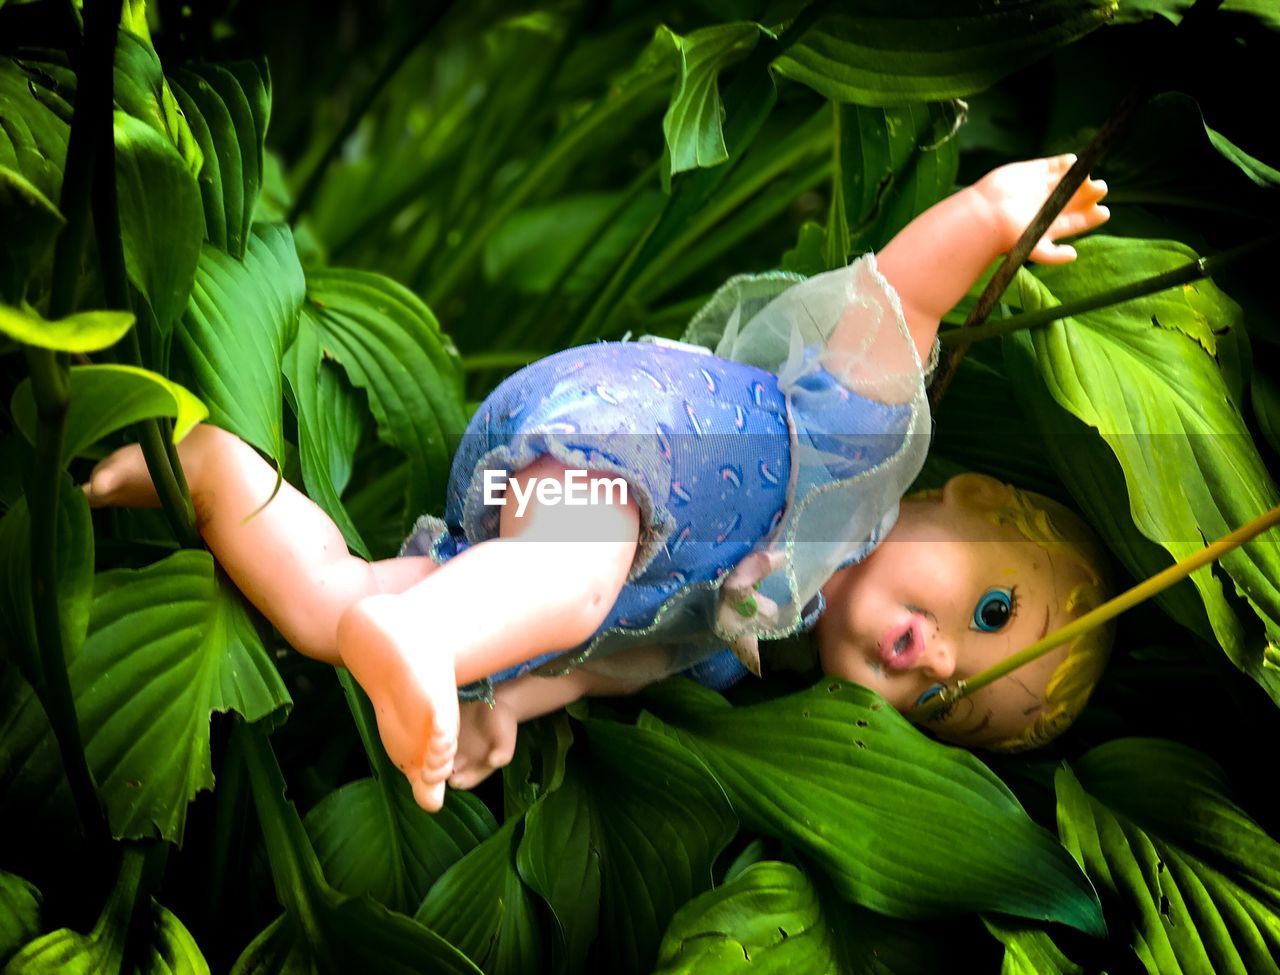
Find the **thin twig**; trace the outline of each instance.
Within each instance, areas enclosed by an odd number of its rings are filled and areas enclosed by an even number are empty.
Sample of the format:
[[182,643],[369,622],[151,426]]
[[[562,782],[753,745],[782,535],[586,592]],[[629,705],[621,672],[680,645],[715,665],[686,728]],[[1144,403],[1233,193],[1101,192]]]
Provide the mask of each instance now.
[[[1151,90],[1151,81],[1144,79],[1132,88],[1094,136],[1045,202],[991,278],[964,323],[964,328],[975,328],[985,321],[1016,274],[1052,223],[1093,169],[1122,134],[1136,110],[1146,101]],[[930,404],[935,407],[948,388],[967,350],[967,343],[957,341],[940,365],[929,389]]]
[[452,6],[455,0],[441,0],[426,11],[417,28],[406,33],[379,73],[359,98],[309,174],[287,215],[287,222],[293,226],[309,208],[329,167],[379,95],[421,43],[428,37]]
[[941,692],[928,702],[912,710],[910,714],[913,721],[924,721],[937,717],[960,699],[975,692],[1024,665],[1075,639],[1188,577],[1191,573],[1212,563],[1280,523],[1280,506],[1262,514],[1203,549],[1179,561],[988,669]]
[[967,346],[977,342],[1037,327],[1058,320],[1116,305],[1210,276],[1227,266],[1280,243],[1280,235],[1269,236],[1209,258],[1201,258],[1165,272],[1103,292],[1083,297],[1076,300],[997,320],[969,329],[955,328],[940,334],[939,339],[943,347]]

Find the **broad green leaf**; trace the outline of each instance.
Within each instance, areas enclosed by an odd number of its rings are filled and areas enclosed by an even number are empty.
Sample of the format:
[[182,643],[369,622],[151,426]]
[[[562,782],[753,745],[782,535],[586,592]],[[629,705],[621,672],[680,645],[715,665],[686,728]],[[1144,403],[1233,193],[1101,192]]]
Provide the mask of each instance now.
[[192,288],[203,237],[203,222],[197,181],[169,141],[150,126],[120,111],[114,117],[117,195],[126,268],[131,281],[147,299],[162,333],[167,334],[185,309]]
[[[452,342],[441,331],[433,314],[415,295],[388,278],[370,272],[348,269],[323,269],[308,274],[302,329],[315,329],[323,354],[341,365],[354,385],[366,391],[380,440],[402,451],[409,459],[408,515],[411,519],[441,503],[449,468],[450,438],[462,433],[466,419],[462,400],[460,360]],[[303,415],[301,422],[316,422],[314,417]]]
[[35,72],[29,74],[16,61],[0,57],[0,118],[5,122],[0,127],[0,165],[17,172],[48,200],[55,201],[59,198],[62,168],[66,152],[71,114],[70,102],[51,88],[46,78]]
[[[60,479],[55,571],[58,586],[59,616],[64,656],[73,662],[79,653],[88,629],[93,591],[94,540],[92,521],[84,494],[65,476]],[[27,501],[24,496],[0,520],[0,646],[9,646],[26,681],[36,683],[39,653],[34,621],[30,523]]]
[[[1038,451],[1027,453],[1026,460],[1047,459],[1094,531],[1135,579],[1145,579],[1173,564],[1174,559],[1167,551],[1137,530],[1129,513],[1128,494],[1121,465],[1098,431],[1079,420],[1054,401],[1039,373],[1033,341],[1027,334],[1016,334],[1002,340],[1006,375],[1010,377],[1020,407],[1038,432]],[[1180,624],[1208,641],[1214,638],[1204,604],[1192,580],[1184,580],[1154,597],[1156,602]],[[1224,617],[1225,625],[1233,625],[1230,617]]]
[[321,336],[316,329],[301,327],[285,356],[283,367],[291,407],[298,421],[298,447],[303,480],[307,495],[320,506],[339,527],[350,550],[364,558],[369,558],[369,550],[342,503],[340,495],[350,477],[352,462],[364,425],[363,412],[354,392],[338,373],[338,367],[325,359],[320,344]]
[[0,870],[0,967],[4,964],[18,949],[36,937],[40,930],[41,895],[35,886],[18,876]]
[[721,72],[747,55],[759,39],[762,28],[751,21],[707,26],[682,36],[664,26],[658,28],[645,56],[660,60],[673,59],[678,66],[674,90],[663,123],[667,154],[666,177],[692,169],[713,167],[725,162],[729,156],[721,127],[725,111],[719,94],[718,81]]
[[[1031,335],[1038,370],[1055,401],[1102,434],[1124,471],[1134,523],[1143,535],[1162,546],[1175,558],[1183,558],[1280,502],[1280,498],[1233,403],[1212,353],[1216,329],[1238,325],[1240,309],[1210,282],[1202,281],[1045,326]],[[1028,310],[1069,300],[1187,263],[1196,256],[1181,244],[1094,237],[1078,243],[1079,260],[1072,270],[1040,269],[1039,279],[1023,275],[1020,300]],[[1265,624],[1272,641],[1280,635],[1280,542],[1266,534],[1225,556],[1221,564]],[[1251,675],[1280,704],[1280,671],[1263,666],[1262,649],[1243,642],[1239,623],[1210,567],[1192,575],[1222,648],[1235,665]]]
[[38,189],[17,171],[0,163],[0,220],[6,229],[0,241],[0,302],[18,303],[22,300],[27,279],[50,251],[57,234],[64,221],[56,206]]
[[233,732],[243,751],[278,899],[285,909],[285,917],[273,923],[248,946],[232,970],[237,973],[307,972],[312,970],[413,975],[421,972],[474,974],[480,971],[459,951],[435,933],[406,916],[379,905],[368,896],[352,897],[338,892],[327,883],[294,805],[284,797],[284,780],[263,730],[238,725]]
[[993,936],[1003,944],[1005,951],[1000,975],[1084,975],[1085,969],[1073,962],[1061,952],[1046,931],[1038,928],[1012,926],[1005,922],[986,918],[984,923]]
[[[178,442],[209,413],[204,404],[185,388],[156,373],[134,366],[106,364],[70,367],[70,398],[63,451],[64,461],[77,455],[109,434],[143,420],[156,417],[174,418],[173,439]],[[33,442],[37,422],[35,405],[29,380],[24,380],[15,391],[12,406],[15,425]]]
[[650,731],[605,721],[586,720],[569,754],[564,781],[529,810],[518,856],[519,875],[551,906],[566,944],[568,971],[581,971],[584,953],[594,938],[594,970],[623,973],[650,971],[666,924],[681,905],[710,886],[712,862],[735,832],[736,823],[724,795],[699,761],[674,742]]
[[646,716],[645,723],[680,741],[702,759],[725,789],[745,827],[790,843],[829,874],[842,897],[894,917],[919,918],[977,911],[992,911],[1062,923],[1092,933],[1101,932],[1101,917],[1091,887],[1053,837],[1030,820],[1010,791],[971,753],[930,740],[870,690],[829,679],[809,690],[750,706],[729,707],[721,696],[684,682],[665,688],[660,702],[676,706],[663,723]]
[[[485,806],[469,794],[450,791],[443,810],[428,816],[418,807],[403,776],[398,773],[387,783],[370,777],[348,783],[322,799],[306,816],[304,822],[327,880],[339,891],[354,896],[366,894],[392,909],[406,914],[416,909],[436,881],[460,859],[496,830],[496,824]],[[430,925],[448,938],[448,933]]]
[[[1120,0],[1116,24],[1133,23],[1159,16],[1177,26],[1195,4],[1195,0]],[[1223,14],[1254,17],[1274,30],[1280,30],[1280,7],[1271,0],[1225,0],[1215,9]]]
[[237,258],[243,257],[249,240],[254,210],[264,177],[264,143],[270,111],[270,80],[264,63],[240,62],[223,65],[203,64],[177,74],[172,88],[203,154],[203,166],[199,174],[207,240]]
[[45,320],[33,309],[26,307],[21,308],[0,304],[0,333],[28,345],[62,352],[79,353],[95,352],[110,347],[120,340],[134,323],[134,316],[129,313],[113,311],[85,311],[55,320]]
[[760,975],[824,975],[837,969],[836,953],[813,886],[799,869],[789,864],[767,861],[748,866],[737,878],[686,903],[672,919],[661,944],[655,975],[717,975],[721,973],[748,972]]
[[1056,775],[1059,829],[1063,840],[1103,894],[1114,929],[1130,928],[1133,948],[1146,971],[1153,973],[1209,972],[1259,975],[1280,970],[1280,845],[1227,798],[1222,772],[1202,754],[1175,742],[1153,739],[1121,739],[1098,747]]
[[200,790],[213,787],[209,750],[209,719],[212,711],[236,711],[249,720],[259,720],[290,704],[290,698],[237,595],[216,575],[212,558],[204,551],[182,551],[141,570],[115,570],[98,575],[89,636],[70,673],[89,759],[115,835],[126,839],[158,835],[175,842],[181,839],[187,804]]
[[190,174],[199,174],[203,160],[201,151],[163,73],[159,59],[150,41],[123,29],[119,33],[115,53],[114,96],[117,106],[128,115],[147,124],[173,146]]
[[1100,167],[1112,189],[1108,203],[1122,204],[1130,202],[1153,206],[1210,207],[1230,207],[1256,216],[1260,211],[1280,209],[1275,190],[1280,184],[1280,172],[1250,155],[1208,125],[1196,101],[1183,93],[1163,93],[1152,99],[1136,113],[1121,142]]
[[839,177],[850,235],[850,246],[836,266],[843,266],[849,255],[880,248],[917,215],[952,192],[958,165],[958,140],[954,136],[959,108],[949,102],[883,108],[855,105],[835,106],[839,121]]
[[293,340],[306,286],[289,229],[281,224],[255,226],[242,262],[215,247],[204,245],[191,297],[179,334],[198,385],[199,394],[209,408],[212,420],[281,462],[283,457],[282,401],[283,395],[282,363],[285,350]]
[[520,835],[521,819],[510,819],[494,834],[458,861],[433,885],[414,917],[455,945],[488,975],[517,975],[537,968],[542,954],[542,941],[535,893],[526,888],[516,870],[515,857]]
[[491,239],[484,253],[485,279],[500,287],[541,295],[557,287],[565,294],[585,294],[616,266],[656,213],[661,204],[661,194],[656,191],[636,195],[624,193],[565,195],[550,203],[533,206],[514,215]]
[[[172,913],[148,898],[146,905],[138,904],[145,851],[135,846],[124,851],[117,881],[93,928],[87,935],[68,928],[56,930],[29,943],[10,959],[4,970],[5,975],[43,975],[54,972],[69,975],[97,975],[102,972],[122,972],[127,955],[137,960],[127,969],[140,975],[208,975],[209,967],[191,935]],[[152,916],[134,924],[134,914],[147,910]],[[146,944],[129,946],[130,936],[147,938]]]
[[890,0],[868,0],[855,5],[833,5],[774,66],[781,74],[811,87],[830,100],[880,106],[961,97],[981,91],[1005,76],[1098,28],[1114,15],[1117,0],[1031,0],[1016,4],[990,2],[958,4],[950,0],[927,0],[906,4]]

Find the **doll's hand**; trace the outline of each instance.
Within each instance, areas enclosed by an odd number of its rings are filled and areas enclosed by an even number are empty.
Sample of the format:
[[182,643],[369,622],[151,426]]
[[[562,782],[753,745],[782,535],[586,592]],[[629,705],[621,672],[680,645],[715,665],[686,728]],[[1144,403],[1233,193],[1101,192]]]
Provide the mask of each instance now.
[[483,701],[466,702],[460,706],[460,726],[458,746],[449,785],[456,789],[472,789],[494,772],[506,766],[512,759],[516,744],[518,724],[515,713],[498,697],[492,706]]
[[159,499],[140,448],[137,444],[132,444],[114,452],[95,466],[90,476],[90,480],[81,486],[91,507],[129,507],[150,508],[159,507]]
[[[993,170],[973,187],[988,204],[1002,243],[1002,252],[1011,249],[1050,194],[1077,159],[1073,154],[1010,164]],[[1103,180],[1085,179],[1029,255],[1032,260],[1047,264],[1064,264],[1076,259],[1076,250],[1070,246],[1054,243],[1057,238],[1075,235],[1098,227],[1109,218],[1109,210],[1098,204],[1108,190]]]

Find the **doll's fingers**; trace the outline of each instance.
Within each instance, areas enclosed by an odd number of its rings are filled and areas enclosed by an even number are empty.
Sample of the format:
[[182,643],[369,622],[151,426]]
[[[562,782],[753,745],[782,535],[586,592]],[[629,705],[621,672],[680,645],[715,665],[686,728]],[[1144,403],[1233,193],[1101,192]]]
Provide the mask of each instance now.
[[1046,235],[1031,252],[1029,256],[1031,260],[1048,265],[1057,265],[1069,263],[1075,260],[1077,256],[1076,250],[1069,245],[1061,245],[1053,243]]
[[430,782],[424,781],[420,775],[410,775],[409,777],[415,801],[422,809],[428,812],[438,812],[443,805],[446,786],[445,779]]

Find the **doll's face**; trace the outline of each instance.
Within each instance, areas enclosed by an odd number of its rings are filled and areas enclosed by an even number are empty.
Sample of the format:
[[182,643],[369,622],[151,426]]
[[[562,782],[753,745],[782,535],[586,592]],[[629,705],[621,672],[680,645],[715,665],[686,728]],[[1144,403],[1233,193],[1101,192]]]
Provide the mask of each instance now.
[[[1070,621],[1064,607],[1070,592],[1086,579],[1084,570],[1067,559],[1058,559],[1011,527],[994,524],[980,495],[997,481],[970,475],[950,481],[938,500],[903,500],[897,524],[867,560],[836,573],[824,588],[828,607],[816,626],[823,671],[876,690],[905,715],[939,689],[979,673]],[[947,716],[927,725],[942,738],[969,746],[989,745],[1016,736],[1034,723],[1042,711],[1044,688],[1067,652],[1064,646],[959,701]]]

